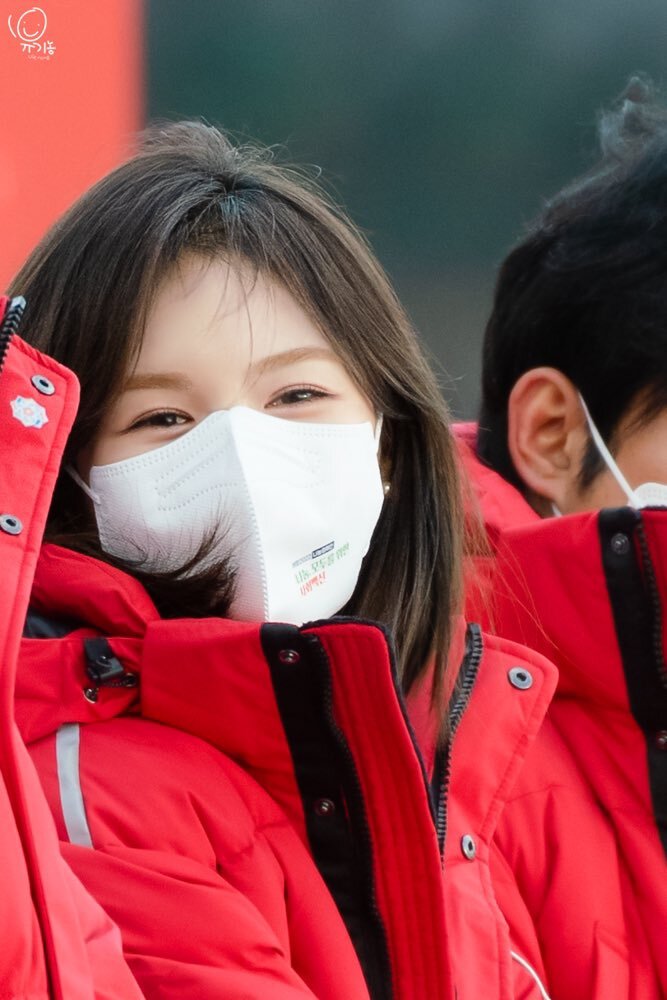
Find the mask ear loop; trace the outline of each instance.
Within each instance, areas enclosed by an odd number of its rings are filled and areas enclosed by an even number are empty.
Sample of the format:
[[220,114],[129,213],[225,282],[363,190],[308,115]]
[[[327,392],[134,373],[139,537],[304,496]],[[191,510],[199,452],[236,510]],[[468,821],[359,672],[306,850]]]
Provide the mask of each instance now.
[[92,501],[95,505],[101,501],[99,495],[93,491],[83,479],[72,465],[68,464],[63,468]]
[[639,507],[638,499],[621,471],[594,423],[587,406],[581,394],[578,394],[591,435],[596,446],[607,467],[614,477],[619,486],[625,494],[628,501],[629,505],[635,508]]

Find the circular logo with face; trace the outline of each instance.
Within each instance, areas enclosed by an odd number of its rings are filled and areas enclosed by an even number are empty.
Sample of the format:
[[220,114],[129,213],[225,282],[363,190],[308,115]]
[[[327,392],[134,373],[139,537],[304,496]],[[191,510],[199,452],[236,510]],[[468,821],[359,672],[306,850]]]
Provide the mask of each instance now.
[[23,12],[17,19],[15,32],[12,28],[10,14],[10,29],[15,36],[21,41],[27,44],[34,44],[44,35],[47,25],[47,16],[43,9],[38,7],[32,7]]

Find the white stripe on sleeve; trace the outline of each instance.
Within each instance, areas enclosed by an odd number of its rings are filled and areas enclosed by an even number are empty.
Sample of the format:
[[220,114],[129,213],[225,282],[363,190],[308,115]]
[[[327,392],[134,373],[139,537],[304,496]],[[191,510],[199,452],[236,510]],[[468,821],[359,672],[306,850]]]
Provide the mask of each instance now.
[[80,726],[76,724],[65,724],[56,732],[56,760],[62,811],[70,843],[92,848],[93,844],[86,814],[80,779],[79,761],[80,739]]

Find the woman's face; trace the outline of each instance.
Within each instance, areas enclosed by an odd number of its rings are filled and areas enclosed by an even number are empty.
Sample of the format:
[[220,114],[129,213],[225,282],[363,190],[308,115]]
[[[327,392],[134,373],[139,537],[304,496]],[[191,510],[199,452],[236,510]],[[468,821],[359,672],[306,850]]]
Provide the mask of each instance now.
[[319,329],[283,286],[260,274],[255,280],[243,268],[187,256],[164,283],[156,296],[137,363],[105,418],[94,441],[79,457],[79,471],[87,479],[91,466],[107,465],[154,449],[181,436],[213,412],[241,405],[284,419],[325,423],[373,423],[377,420],[372,405],[356,385]]

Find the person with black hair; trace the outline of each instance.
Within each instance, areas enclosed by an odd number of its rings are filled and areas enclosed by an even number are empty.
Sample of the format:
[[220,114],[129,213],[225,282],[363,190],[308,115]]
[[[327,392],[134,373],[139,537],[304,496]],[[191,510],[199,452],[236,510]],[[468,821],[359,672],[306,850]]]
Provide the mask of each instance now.
[[[554,998],[626,996],[643,1000],[667,996],[667,669],[665,665],[667,582],[667,239],[667,115],[649,83],[635,77],[614,109],[600,118],[601,162],[553,198],[501,267],[484,343],[482,399],[478,426],[459,427],[461,449],[475,486],[493,552],[488,614],[499,634],[524,642],[549,656],[559,668],[560,680],[547,722],[497,834],[496,880],[500,887],[508,868],[519,884],[523,902],[536,926]],[[511,924],[515,905],[500,900]],[[470,595],[478,613],[484,602]]]

